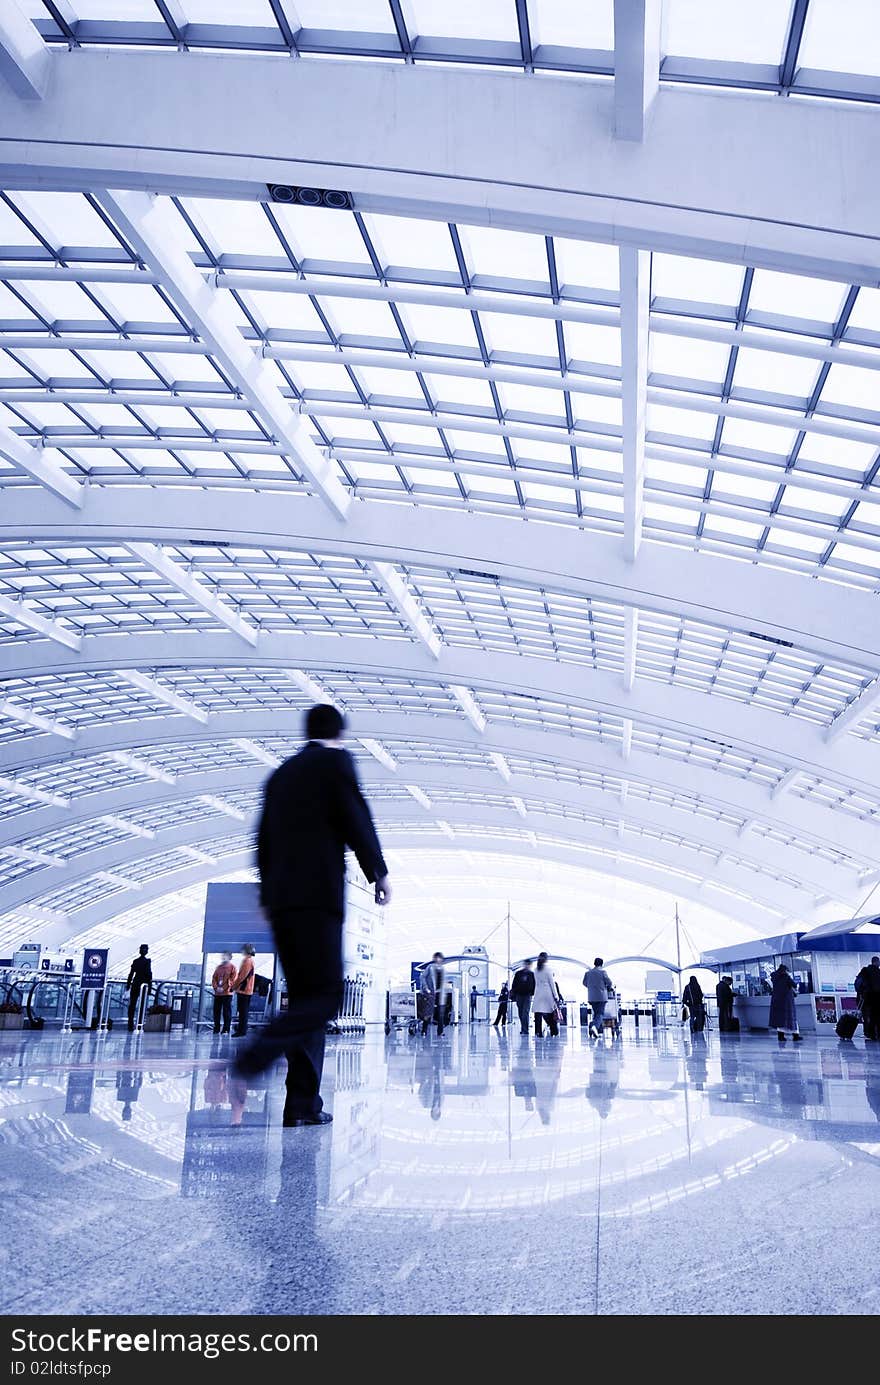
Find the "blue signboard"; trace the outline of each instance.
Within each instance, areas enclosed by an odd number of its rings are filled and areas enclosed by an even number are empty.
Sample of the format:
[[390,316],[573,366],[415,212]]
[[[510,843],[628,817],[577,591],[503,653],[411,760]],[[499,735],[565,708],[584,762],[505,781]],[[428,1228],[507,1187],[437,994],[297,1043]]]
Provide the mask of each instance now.
[[216,953],[228,950],[238,952],[246,941],[252,943],[258,953],[274,953],[275,947],[270,925],[260,907],[258,888],[254,883],[242,883],[211,882],[207,888],[202,949],[204,953]]
[[95,948],[85,950],[83,961],[81,986],[83,990],[102,990],[106,982],[108,959],[108,948]]

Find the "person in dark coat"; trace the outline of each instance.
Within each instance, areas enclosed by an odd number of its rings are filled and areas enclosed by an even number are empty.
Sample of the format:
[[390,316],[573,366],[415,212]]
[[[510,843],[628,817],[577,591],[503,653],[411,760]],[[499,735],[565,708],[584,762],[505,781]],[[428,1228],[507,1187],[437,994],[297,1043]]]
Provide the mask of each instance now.
[[722,976],[716,986],[716,998],[718,1009],[719,1032],[732,1032],[734,994],[730,976]]
[[682,998],[683,1003],[687,1008],[689,1013],[690,1033],[700,1033],[705,1029],[706,1013],[704,995],[696,977],[692,975],[684,990]]
[[797,984],[785,964],[781,964],[771,975],[771,991],[769,1025],[771,1029],[776,1029],[779,1042],[783,1044],[786,1040],[786,1032],[791,1032],[793,1041],[798,1042],[803,1039],[799,1031],[796,1008]]
[[521,1034],[526,1037],[529,1033],[529,1024],[530,1012],[535,989],[535,976],[532,968],[533,964],[531,959],[526,959],[520,969],[515,973],[510,991],[510,996],[516,1004],[521,1026]]
[[880,957],[873,956],[870,963],[860,970],[856,979],[855,988],[861,1004],[863,1023],[863,1032],[865,1040],[872,1041],[880,1040]]
[[139,956],[132,961],[126,984],[130,997],[128,1011],[128,1029],[131,1033],[134,1029],[138,1005],[142,989],[146,987],[148,1000],[153,978],[151,962],[148,956],[148,945],[142,944],[139,948]]
[[506,1027],[509,996],[509,987],[506,981],[502,985],[498,1000],[498,1007],[493,1027]]
[[363,796],[352,758],[341,743],[346,722],[337,708],[322,703],[309,709],[305,721],[306,745],[274,771],[266,783],[256,843],[261,904],[270,921],[288,989],[288,1007],[235,1061],[235,1076],[246,1079],[265,1070],[283,1053],[287,1058],[287,1093],[283,1118],[284,1126],[319,1125],[331,1121],[320,1096],[326,1025],[337,1014],[343,995],[342,933],[344,916],[346,847],[351,847],[367,880],[374,885],[376,903],[386,905],[391,895],[387,869],[369,808]]

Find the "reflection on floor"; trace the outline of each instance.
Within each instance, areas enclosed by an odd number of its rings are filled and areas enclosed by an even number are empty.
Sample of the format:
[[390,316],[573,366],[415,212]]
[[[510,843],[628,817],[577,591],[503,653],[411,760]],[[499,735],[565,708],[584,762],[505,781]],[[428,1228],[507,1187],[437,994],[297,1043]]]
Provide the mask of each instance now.
[[798,1048],[764,1036],[696,1036],[661,1030],[593,1044],[581,1030],[556,1039],[523,1040],[480,1026],[425,1039],[399,1034],[330,1040],[325,1085],[331,1128],[281,1130],[282,1074],[251,1090],[229,1079],[223,1062],[230,1040],[0,1033],[0,1187],[6,1232],[0,1250],[4,1313],[428,1313],[876,1313],[880,1307],[875,1261],[865,1246],[866,1218],[874,1215],[880,1184],[880,1045],[811,1036]]

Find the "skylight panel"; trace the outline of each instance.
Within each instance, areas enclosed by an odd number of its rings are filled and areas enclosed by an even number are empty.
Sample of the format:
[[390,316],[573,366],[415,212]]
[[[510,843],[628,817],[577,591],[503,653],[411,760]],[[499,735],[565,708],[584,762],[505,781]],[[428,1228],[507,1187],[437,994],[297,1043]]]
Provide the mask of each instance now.
[[852,407],[857,410],[866,410],[875,413],[880,412],[880,374],[874,370],[835,363],[831,367],[822,392],[821,400],[822,404],[832,404]]
[[488,40],[506,42],[518,42],[518,32],[514,6],[507,0],[482,0],[475,6],[472,0],[409,0],[408,11],[412,17],[410,24],[414,32],[409,36],[434,37],[467,40]]
[[752,450],[779,456],[789,456],[795,441],[797,431],[762,423],[729,417],[725,419],[722,437],[722,449]]
[[251,26],[269,28],[276,27],[269,0],[222,0],[222,4],[216,0],[181,0],[181,6],[188,22],[209,25],[225,24],[239,26]]
[[94,376],[79,359],[67,350],[29,349],[18,353],[21,361],[43,379],[62,376],[94,382]]
[[621,362],[621,340],[619,328],[589,324],[565,322],[563,328],[566,351],[569,361],[577,361],[586,363],[619,367]]
[[666,28],[666,53],[674,56],[733,62],[780,65],[791,11],[791,0],[737,0],[734,5],[725,0],[667,0],[665,16]]
[[0,284],[0,318],[23,322],[28,329],[33,328],[41,331],[41,325],[37,320],[32,308],[15,296],[5,284]]
[[113,317],[119,322],[138,321],[161,323],[176,323],[176,319],[170,308],[154,287],[141,283],[132,275],[132,283],[88,283],[88,271],[83,271],[83,280],[99,300],[107,305]]
[[586,426],[592,423],[618,428],[622,427],[622,401],[618,398],[596,395],[588,395],[580,392],[572,396],[572,410],[576,424]]
[[[221,376],[209,358],[199,353],[170,353],[152,352],[147,355],[147,359],[159,371],[163,378],[172,383],[183,380],[207,384],[216,387],[222,384]],[[128,373],[117,370],[116,375]],[[150,378],[155,380],[155,376],[150,373]]]
[[[434,307],[406,303],[401,305],[399,310],[410,340],[421,344],[428,343],[439,345],[462,346],[470,349],[470,353],[476,356],[478,343],[474,325],[469,313],[456,308]],[[466,300],[462,293],[461,299],[463,306]]]
[[848,507],[848,502],[842,497],[801,486],[788,486],[785,490],[780,509],[780,513],[805,512],[839,519]]
[[[424,396],[414,372],[370,367],[358,367],[355,372],[363,390],[369,396],[395,397],[417,402],[420,406],[424,406]],[[486,391],[486,386],[482,383],[482,389]],[[483,382],[472,382],[479,385]],[[332,367],[324,367],[327,371]]]
[[832,324],[839,318],[847,287],[838,283],[762,269],[757,269],[754,275],[749,299],[748,318],[757,312]]
[[678,437],[682,439],[682,445],[687,445],[688,440],[701,441],[712,441],[715,431],[715,417],[710,414],[660,405],[648,402],[646,414],[648,432]]
[[393,266],[431,271],[458,276],[458,267],[448,226],[444,222],[379,214],[365,214],[364,221],[374,247],[383,267]]
[[55,248],[75,246],[109,248],[119,248],[119,242],[112,231],[92,207],[83,194],[76,193],[34,190],[16,192],[11,196],[27,218],[33,222],[37,231],[46,234]]
[[613,0],[592,0],[588,5],[580,0],[529,0],[528,6],[530,29],[533,49],[539,45],[548,45],[584,49],[614,50],[613,16]]
[[477,433],[468,431],[464,428],[445,429],[445,435],[454,452],[465,452],[506,457],[504,439],[490,434]]
[[[558,280],[563,292],[571,295],[574,288],[600,290],[610,294],[619,290],[619,251],[616,245],[570,239],[558,235],[553,241]],[[586,10],[586,6],[577,6],[582,12]]]
[[156,17],[155,7],[151,0],[76,0],[72,7],[76,11],[77,20],[96,21],[94,20],[154,22]]
[[646,478],[650,481],[662,481],[681,491],[693,489],[702,492],[705,485],[707,470],[706,466],[687,465],[663,460],[650,456],[646,460]]
[[852,474],[855,477],[860,477],[867,473],[873,462],[877,452],[876,448],[870,444],[847,439],[835,438],[816,433],[806,433],[799,454],[799,463],[814,462],[822,465],[823,470],[834,470]]
[[322,302],[322,308],[339,336],[377,338],[402,347],[400,335],[388,303],[335,297]]
[[[147,380],[155,383],[156,375],[134,349],[126,351],[103,351],[99,349],[90,349],[81,353],[84,360],[106,380],[125,379],[136,381]],[[67,371],[50,365],[52,358],[60,359],[63,353],[55,351],[44,353],[46,365],[45,374],[67,374]],[[175,357],[178,362],[182,361],[183,357]],[[84,369],[80,365],[79,374]],[[175,373],[180,369],[178,364]]]
[[[494,410],[492,395],[487,381],[462,376],[436,375],[426,373],[423,378],[434,401],[439,405],[444,403],[455,404],[475,409]],[[419,389],[418,394],[421,402],[423,398]],[[389,375],[393,372],[382,372]]]
[[184,200],[183,204],[198,227],[204,230],[213,249],[219,254],[280,255],[282,251],[273,229],[258,203],[224,199],[208,199],[195,198]]
[[850,335],[854,329],[862,329],[880,333],[880,289],[861,287],[857,296],[848,320],[846,336]]
[[[300,260],[325,261],[371,266],[367,249],[353,214],[329,208],[276,203],[272,205],[272,212],[291,247]],[[275,237],[275,255],[281,252],[280,244]]]
[[734,309],[738,304],[741,296],[744,272],[741,266],[700,259],[655,253],[652,257],[651,291],[653,297],[719,305]]
[[684,380],[718,383],[719,388],[724,379],[729,359],[730,348],[722,344],[652,332],[649,339],[649,370],[651,374],[679,377]]
[[556,335],[554,323],[548,319],[481,312],[480,319],[489,349],[493,352],[504,352],[558,359]]
[[874,76],[880,76],[880,28],[875,0],[811,0],[799,54],[800,64],[805,67],[829,71]]
[[285,365],[287,373],[293,378],[299,388],[303,390],[325,395],[331,392],[340,392],[350,395],[356,400],[356,391],[349,375],[343,366],[339,365],[310,362],[288,361]]
[[251,290],[242,294],[242,299],[257,318],[270,329],[284,331],[295,331],[326,339],[326,329],[310,299],[302,294],[279,291]]
[[300,23],[304,29],[332,30],[392,34],[394,30],[389,7],[386,0],[296,0],[295,11]]
[[778,483],[771,481],[763,481],[719,471],[713,489],[713,495],[717,496],[720,494],[743,497],[759,505],[769,505],[775,498],[778,488]]
[[467,264],[472,274],[515,279],[543,283],[549,288],[549,271],[544,238],[538,235],[463,224],[458,229]]
[[86,295],[78,284],[67,281],[47,281],[43,280],[27,286],[26,296],[36,307],[40,314],[51,322],[60,319],[88,320],[105,322],[109,328],[110,324],[101,309]]
[[733,382],[735,392],[739,390],[783,395],[806,400],[812,393],[820,367],[819,362],[796,356],[789,356],[779,353],[739,348]]
[[520,385],[500,384],[496,387],[505,413],[515,412],[549,416],[556,422],[563,425],[565,418],[564,396],[561,390]]

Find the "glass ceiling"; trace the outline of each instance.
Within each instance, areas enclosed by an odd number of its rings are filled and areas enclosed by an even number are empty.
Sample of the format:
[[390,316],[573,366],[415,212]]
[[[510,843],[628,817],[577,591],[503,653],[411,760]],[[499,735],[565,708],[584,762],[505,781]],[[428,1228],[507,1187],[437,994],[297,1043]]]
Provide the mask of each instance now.
[[[614,534],[623,530],[622,384],[617,254],[611,247],[529,234],[307,207],[181,198],[170,203],[179,237],[198,267],[215,275],[245,340],[259,346],[281,392],[307,420],[314,442],[332,458],[339,479],[355,497],[528,515]],[[878,578],[877,374],[880,363],[880,290],[655,253],[652,265],[644,520],[646,538],[732,554],[870,589]],[[0,423],[49,450],[74,475],[105,485],[142,483],[298,488],[301,474],[202,346],[154,272],[144,269],[91,194],[7,191],[0,202]],[[136,613],[149,624],[172,618],[145,594]],[[138,577],[124,568],[107,610]],[[4,486],[26,483],[9,461],[0,473]],[[80,592],[71,578],[62,600],[73,610]],[[245,595],[247,580],[228,573]]]
[[[504,575],[450,560],[378,562],[367,545],[247,540],[211,526],[145,543],[122,531],[81,536],[76,518],[61,532],[0,538],[0,947],[38,916],[92,941],[133,909],[144,919],[169,889],[183,899],[201,878],[247,865],[261,780],[297,743],[302,710],[320,695],[350,713],[354,753],[393,851],[500,853],[625,876],[648,889],[664,878],[733,918],[785,923],[853,909],[880,880],[877,664],[854,637],[847,658],[821,654],[810,615],[868,599],[880,584],[880,289],[749,265],[650,253],[642,537],[647,552],[728,560],[800,584],[805,619],[782,639],[704,598],[697,580],[688,609],[670,610],[646,588],[578,592],[547,573]],[[231,317],[231,323],[359,513],[379,513],[401,538],[413,509],[478,525],[488,517],[528,523],[590,543],[624,541],[627,521],[626,377],[619,248],[593,241],[386,214],[182,195],[159,198],[168,232]],[[11,501],[49,497],[22,455],[148,515],[158,495],[223,498],[231,529],[239,496],[317,497],[299,454],[199,332],[196,312],[157,258],[137,250],[103,194],[50,189],[0,191],[0,488]],[[48,44],[216,50],[510,67],[591,79],[613,75],[612,2],[391,0],[237,0],[76,0],[63,4],[25,4]],[[808,96],[880,99],[880,44],[873,6],[859,1],[669,0],[662,79]]]
[[[154,51],[249,51],[308,59],[342,57],[427,64],[453,63],[595,77],[613,76],[613,0],[481,0],[478,6],[467,0],[236,0],[177,0],[173,7],[158,0],[65,0],[63,6],[44,0],[24,0],[23,7],[49,45],[146,47]],[[873,101],[880,99],[880,39],[873,0],[810,0],[806,6],[779,0],[666,0],[666,28],[661,80]]]

